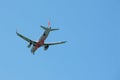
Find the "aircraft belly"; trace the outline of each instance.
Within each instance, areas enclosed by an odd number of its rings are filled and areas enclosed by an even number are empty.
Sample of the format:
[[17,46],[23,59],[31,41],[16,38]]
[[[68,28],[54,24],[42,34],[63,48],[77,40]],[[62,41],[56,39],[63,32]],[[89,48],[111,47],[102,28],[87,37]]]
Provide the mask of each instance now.
[[31,51],[34,55],[34,53],[37,49],[36,45],[35,47],[34,45],[31,49]]

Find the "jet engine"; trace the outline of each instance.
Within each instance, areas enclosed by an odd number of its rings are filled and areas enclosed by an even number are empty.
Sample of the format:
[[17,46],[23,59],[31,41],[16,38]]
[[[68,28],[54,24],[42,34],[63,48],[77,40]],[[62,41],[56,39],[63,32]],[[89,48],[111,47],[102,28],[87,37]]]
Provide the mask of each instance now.
[[45,45],[44,48],[44,50],[47,50],[49,47],[49,45]]
[[28,48],[30,48],[32,44],[31,41],[28,46]]

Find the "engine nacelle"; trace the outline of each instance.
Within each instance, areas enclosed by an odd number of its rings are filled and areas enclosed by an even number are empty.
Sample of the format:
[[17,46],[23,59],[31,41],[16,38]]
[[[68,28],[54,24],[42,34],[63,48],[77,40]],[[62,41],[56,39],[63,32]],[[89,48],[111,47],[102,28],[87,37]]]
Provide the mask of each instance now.
[[45,45],[44,48],[44,50],[47,50],[49,47],[49,45]]
[[30,48],[32,44],[31,41],[27,47]]

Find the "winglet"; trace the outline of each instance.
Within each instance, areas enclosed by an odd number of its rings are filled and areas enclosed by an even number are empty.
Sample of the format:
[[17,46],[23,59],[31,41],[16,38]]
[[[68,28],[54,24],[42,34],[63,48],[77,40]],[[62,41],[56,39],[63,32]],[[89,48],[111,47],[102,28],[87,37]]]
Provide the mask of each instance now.
[[19,34],[16,28],[16,33],[19,37]]
[[16,30],[16,34],[18,34],[17,29]]

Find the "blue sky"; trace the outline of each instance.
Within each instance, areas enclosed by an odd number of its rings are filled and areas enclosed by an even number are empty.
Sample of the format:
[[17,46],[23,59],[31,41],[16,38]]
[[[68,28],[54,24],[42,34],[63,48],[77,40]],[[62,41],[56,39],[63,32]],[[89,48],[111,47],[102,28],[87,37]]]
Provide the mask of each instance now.
[[[0,34],[1,38],[0,42],[1,46],[0,55],[0,80],[56,80],[120,80],[120,41],[120,0],[58,0],[60,1],[54,0],[0,0]],[[27,48],[28,43],[21,39],[16,35],[16,29],[22,34],[30,38],[31,39],[36,41],[44,31],[38,26],[43,25],[47,26],[48,19],[49,21],[50,19],[52,28],[60,28],[60,31],[51,32],[49,36],[46,41],[47,42],[60,41],[65,40],[69,41],[66,44],[54,46],[50,46],[48,50],[44,52],[43,48],[39,48],[34,55],[31,54],[30,49]]]

